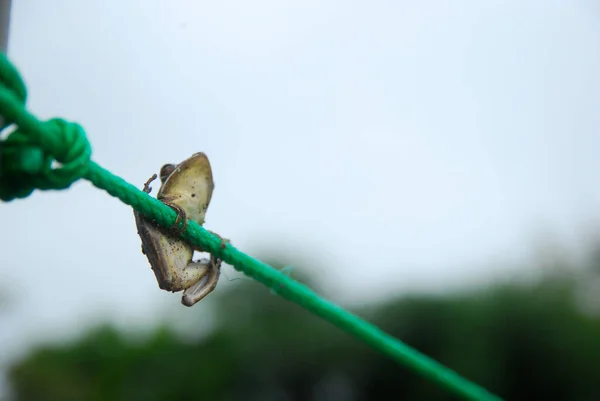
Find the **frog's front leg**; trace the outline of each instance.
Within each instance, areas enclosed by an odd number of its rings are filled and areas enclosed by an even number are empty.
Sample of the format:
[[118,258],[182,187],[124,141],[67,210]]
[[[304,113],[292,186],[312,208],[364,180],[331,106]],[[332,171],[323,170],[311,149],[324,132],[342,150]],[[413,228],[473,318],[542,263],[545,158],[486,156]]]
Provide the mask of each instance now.
[[181,301],[183,305],[191,307],[213,291],[217,284],[220,274],[221,261],[212,255],[208,262],[191,262],[185,269],[188,279],[183,283],[185,289]]
[[[187,225],[187,214],[185,210],[180,206],[173,202],[173,201],[178,198],[174,197],[163,196],[160,200],[165,204],[173,209],[177,214],[176,220],[170,229],[172,235],[179,236],[186,229]],[[182,228],[177,227],[183,222]]]
[[143,191],[149,194],[150,194],[152,189],[150,186],[150,185],[157,177],[157,175],[155,173],[153,176],[148,179],[144,185]]
[[[187,214],[183,208],[176,204],[171,201],[177,198],[173,197],[163,197],[161,200],[163,203],[170,207],[177,212],[177,216],[176,220],[170,229],[171,234],[175,236],[179,236],[186,229],[187,225]],[[213,231],[207,230],[212,234],[218,237],[221,241],[220,247],[225,249],[226,243],[230,243],[230,240],[221,236]],[[201,248],[196,248],[200,252],[205,252],[205,250]],[[177,230],[177,228],[181,223],[183,220],[183,226]]]

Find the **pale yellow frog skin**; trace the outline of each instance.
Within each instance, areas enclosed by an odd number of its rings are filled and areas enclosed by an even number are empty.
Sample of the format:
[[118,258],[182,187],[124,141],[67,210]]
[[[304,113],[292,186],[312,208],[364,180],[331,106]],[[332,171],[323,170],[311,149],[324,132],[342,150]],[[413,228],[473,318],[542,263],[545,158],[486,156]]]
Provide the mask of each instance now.
[[[195,248],[168,229],[159,226],[136,211],[134,213],[138,233],[142,241],[142,251],[147,257],[161,289],[173,292],[184,290],[181,304],[191,307],[213,291],[217,284],[220,274],[221,261],[212,255],[209,261],[194,262],[192,259]],[[174,228],[182,219],[185,227],[186,217],[201,225],[204,223],[206,212],[211,199],[214,186],[211,166],[207,156],[200,152],[193,155],[178,165],[166,164],[161,169],[161,187],[156,198],[178,211],[178,218]],[[157,177],[154,175],[146,184],[144,190],[150,194],[149,183]]]

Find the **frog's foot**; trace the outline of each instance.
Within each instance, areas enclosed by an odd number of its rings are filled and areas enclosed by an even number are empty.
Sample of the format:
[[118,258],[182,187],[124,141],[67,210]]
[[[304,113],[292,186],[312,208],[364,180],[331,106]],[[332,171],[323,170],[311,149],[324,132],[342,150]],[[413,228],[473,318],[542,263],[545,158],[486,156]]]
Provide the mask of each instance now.
[[230,243],[230,240],[225,238],[224,238],[218,234],[212,231],[208,230],[207,231],[216,236],[220,238],[221,239],[221,243],[220,245],[221,249],[223,249],[225,248],[227,243]]
[[152,189],[150,186],[151,183],[157,178],[157,174],[154,174],[153,176],[148,179],[144,185],[143,191],[149,194],[150,193]]
[[192,306],[212,292],[217,284],[220,274],[221,261],[212,255],[209,261],[201,262],[192,262],[186,269],[189,274],[189,281],[185,284],[187,287],[184,292],[181,301],[183,305],[190,307]]
[[[225,238],[224,238],[218,234],[210,230],[206,230],[210,233],[216,236],[221,239],[221,241],[220,248],[223,249],[225,248],[227,243],[230,243],[230,240]],[[206,252],[210,253],[211,252],[201,247],[195,247],[195,250],[199,252]]]
[[[181,235],[187,227],[187,214],[183,208],[171,202],[169,198],[164,198],[160,200],[165,204],[173,209],[177,213],[177,217],[174,223],[170,229],[171,234],[177,236]],[[181,228],[178,226],[183,223]]]

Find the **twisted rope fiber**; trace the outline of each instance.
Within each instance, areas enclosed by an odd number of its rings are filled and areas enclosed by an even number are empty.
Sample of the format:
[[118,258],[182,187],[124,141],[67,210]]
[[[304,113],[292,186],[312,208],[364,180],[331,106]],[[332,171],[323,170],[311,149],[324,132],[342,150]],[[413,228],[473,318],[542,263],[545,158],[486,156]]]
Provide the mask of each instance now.
[[[107,192],[164,227],[169,227],[175,222],[176,214],[171,208],[90,160],[91,150],[83,129],[78,125],[57,118],[44,123],[25,110],[26,91],[20,75],[2,53],[0,60],[0,113],[5,120],[4,127],[13,124],[19,127],[4,140],[0,141],[0,198],[5,201],[26,197],[36,189],[65,189],[80,178],[85,178],[95,186]],[[463,378],[453,371],[382,331],[381,329],[321,297],[307,287],[266,264],[245,254],[230,244],[221,249],[221,239],[211,234],[195,222],[190,220],[182,237],[194,245],[206,249],[230,265],[268,287],[282,297],[299,305],[326,320],[403,365],[466,400],[497,401],[502,400],[479,386]],[[52,160],[59,162],[59,167],[52,167]]]

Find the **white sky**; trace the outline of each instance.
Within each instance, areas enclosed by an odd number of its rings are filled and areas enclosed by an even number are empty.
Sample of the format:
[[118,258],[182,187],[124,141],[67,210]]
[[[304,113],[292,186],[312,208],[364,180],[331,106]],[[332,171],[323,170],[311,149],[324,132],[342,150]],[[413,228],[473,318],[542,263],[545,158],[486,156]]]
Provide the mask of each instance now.
[[[599,149],[600,143],[600,9],[593,0],[420,1],[206,1],[111,0],[102,2],[14,0],[8,53],[23,75],[29,89],[29,109],[42,118],[63,117],[84,125],[92,144],[94,161],[139,186],[165,162],[178,162],[200,150],[209,155],[217,184],[205,226],[222,234],[251,255],[265,249],[283,253],[298,270],[308,262],[325,271],[326,287],[337,299],[355,302],[406,291],[449,289],[510,276],[528,258],[538,230],[554,234],[569,244],[582,239],[600,217]],[[0,364],[24,351],[31,342],[76,334],[102,317],[131,326],[164,318],[163,308],[180,304],[180,296],[159,291],[137,237],[131,209],[84,181],[63,192],[36,192],[27,199],[0,205],[2,260],[0,268],[0,290],[10,296],[10,303],[0,313]],[[224,280],[217,291],[237,282]],[[230,269],[225,272],[229,279],[240,275]],[[193,308],[185,313],[203,313],[203,308]]]

